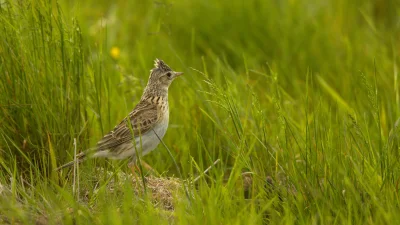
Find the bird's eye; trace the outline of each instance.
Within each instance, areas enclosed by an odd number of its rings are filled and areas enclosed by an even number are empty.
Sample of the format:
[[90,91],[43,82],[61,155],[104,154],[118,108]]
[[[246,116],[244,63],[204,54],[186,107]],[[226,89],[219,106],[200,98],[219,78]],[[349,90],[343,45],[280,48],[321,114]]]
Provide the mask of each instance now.
[[173,73],[169,72],[166,74],[170,79],[172,75],[172,74]]

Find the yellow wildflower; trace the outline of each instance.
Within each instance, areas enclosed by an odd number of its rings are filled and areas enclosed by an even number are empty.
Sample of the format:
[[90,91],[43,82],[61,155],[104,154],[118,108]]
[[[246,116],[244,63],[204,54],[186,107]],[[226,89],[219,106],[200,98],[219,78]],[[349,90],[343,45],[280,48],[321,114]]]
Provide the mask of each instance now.
[[120,55],[120,51],[121,52],[119,48],[117,47],[112,47],[110,51],[110,54],[113,59],[118,59]]

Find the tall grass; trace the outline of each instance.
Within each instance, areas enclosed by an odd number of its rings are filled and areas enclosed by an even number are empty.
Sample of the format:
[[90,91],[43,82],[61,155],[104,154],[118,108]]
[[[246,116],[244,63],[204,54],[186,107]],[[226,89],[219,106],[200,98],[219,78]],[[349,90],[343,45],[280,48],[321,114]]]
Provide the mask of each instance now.
[[[0,222],[14,224],[46,223],[85,224],[267,224],[395,224],[399,219],[399,127],[400,112],[398,66],[400,4],[396,1],[235,1],[227,2],[187,1],[42,1],[2,1],[0,9],[0,159],[2,169],[0,173]],[[143,159],[165,178],[174,176],[184,180],[186,190],[175,192],[174,211],[165,211],[156,204],[151,193],[137,193],[132,188],[131,180],[118,176],[123,172],[129,173],[124,162],[89,160],[80,167],[80,195],[74,196],[71,174],[52,172],[55,167],[73,158],[75,137],[79,151],[92,146],[131,110],[140,97],[155,58],[161,58],[175,70],[186,73],[170,87],[170,127],[163,141],[172,154],[162,145]],[[218,159],[222,160],[204,175],[203,171]],[[189,181],[201,176],[193,185]],[[105,169],[98,172],[98,164]]]

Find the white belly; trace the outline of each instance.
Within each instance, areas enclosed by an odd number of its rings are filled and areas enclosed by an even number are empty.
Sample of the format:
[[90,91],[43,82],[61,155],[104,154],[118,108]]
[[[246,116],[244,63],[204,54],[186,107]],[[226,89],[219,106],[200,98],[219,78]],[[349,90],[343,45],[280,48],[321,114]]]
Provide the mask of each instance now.
[[140,137],[136,138],[137,147],[138,149],[142,149],[142,155],[146,155],[147,154],[156,148],[160,142],[160,139],[162,139],[166,133],[168,126],[168,119],[164,120],[156,126],[152,130],[148,131],[145,135],[142,136],[141,141],[141,147],[140,144]]
[[140,137],[136,137],[135,139],[136,145],[136,150],[132,142],[128,142],[123,144],[126,145],[126,149],[129,149],[117,155],[107,155],[106,157],[113,159],[122,159],[130,157],[136,158],[136,151],[143,156],[149,153],[157,147],[160,142],[160,139],[162,139],[167,131],[169,119],[167,115],[163,120],[152,129],[147,132]]

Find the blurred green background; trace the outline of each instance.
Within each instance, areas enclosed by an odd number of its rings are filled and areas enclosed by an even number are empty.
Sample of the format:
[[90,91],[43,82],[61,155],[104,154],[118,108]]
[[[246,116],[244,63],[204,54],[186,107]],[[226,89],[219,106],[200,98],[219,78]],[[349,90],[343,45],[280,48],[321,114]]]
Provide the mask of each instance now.
[[[78,152],[91,147],[130,112],[140,98],[155,58],[163,59],[173,70],[186,72],[184,76],[174,82],[170,89],[170,126],[164,141],[171,151],[173,160],[162,145],[143,159],[163,176],[179,176],[178,167],[184,179],[195,177],[218,159],[222,160],[198,185],[198,207],[177,210],[176,216],[182,224],[261,223],[345,223],[352,224],[393,223],[398,220],[399,144],[398,120],[400,116],[398,65],[400,46],[400,2],[393,0],[330,0],[204,1],[200,0],[162,1],[3,1],[0,8],[0,157],[3,183],[9,183],[9,177],[26,176],[29,183],[38,180],[64,186],[70,181],[52,172],[53,168],[73,159],[75,137]],[[234,185],[244,171],[255,176],[250,201],[237,196],[238,187]],[[268,175],[279,188],[279,199],[268,197],[265,186]],[[82,166],[83,178],[93,176],[93,160]],[[112,167],[108,161],[96,160],[103,166]],[[142,218],[141,223],[152,222]]]

